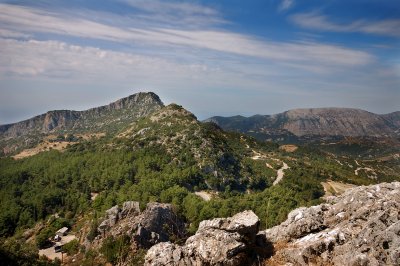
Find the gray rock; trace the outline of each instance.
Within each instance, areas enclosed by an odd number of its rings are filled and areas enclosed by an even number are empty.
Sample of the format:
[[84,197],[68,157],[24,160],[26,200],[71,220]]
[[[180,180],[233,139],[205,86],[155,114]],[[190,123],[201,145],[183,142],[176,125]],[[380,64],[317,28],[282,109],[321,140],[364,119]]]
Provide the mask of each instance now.
[[245,211],[229,218],[218,218],[201,222],[195,235],[187,239],[185,245],[181,247],[170,243],[161,243],[154,246],[146,253],[145,265],[240,265],[245,265],[251,261],[252,248],[256,246],[256,235],[258,231],[259,223],[258,217],[251,211]]
[[124,201],[121,213],[121,218],[124,218],[128,216],[136,216],[140,214],[140,209],[139,202],[129,201],[125,202]]
[[103,233],[108,230],[117,223],[117,222],[120,217],[120,208],[117,206],[119,205],[116,205],[106,211],[105,219],[98,227],[98,231],[102,233]]
[[297,238],[305,235],[311,232],[318,231],[325,228],[324,221],[323,212],[327,209],[326,205],[322,204],[322,205],[315,206],[308,208],[302,207],[294,210],[288,214],[288,219],[280,225],[276,226],[265,231],[266,238],[273,242],[283,241],[287,241],[293,238]]
[[171,236],[181,237],[186,234],[184,224],[176,215],[171,204],[153,203],[148,203],[144,211],[140,213],[139,202],[128,201],[128,202],[123,203],[122,209],[117,206],[115,206],[106,211],[105,218],[98,227],[100,234],[97,239],[99,243],[108,236],[116,237],[125,234],[131,237],[132,241],[137,247],[148,248],[157,243],[168,241]]
[[286,221],[279,225],[262,233],[275,244],[275,254],[269,260],[271,264],[277,262],[281,264],[290,263],[297,265],[400,265],[400,182],[393,183],[383,183],[378,185],[357,187],[346,192],[339,197],[329,197],[329,203],[309,208],[300,208],[291,212]]
[[174,235],[178,237],[182,237],[186,233],[183,222],[176,216],[171,204],[165,204],[159,203],[153,202],[155,203],[148,203],[146,209],[137,219],[138,229],[136,233],[135,240],[143,247],[148,248],[156,243],[168,241],[171,235]]

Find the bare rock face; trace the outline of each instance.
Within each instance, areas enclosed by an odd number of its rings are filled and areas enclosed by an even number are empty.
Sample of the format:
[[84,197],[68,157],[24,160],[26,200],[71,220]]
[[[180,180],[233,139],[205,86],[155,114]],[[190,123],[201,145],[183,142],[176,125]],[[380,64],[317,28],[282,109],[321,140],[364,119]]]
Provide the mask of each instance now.
[[251,211],[245,211],[229,218],[218,218],[201,222],[195,235],[187,239],[185,245],[179,246],[168,242],[155,245],[148,252],[145,259],[145,265],[235,265],[245,265],[251,262],[253,249],[257,244],[256,237],[259,226],[259,218]]
[[267,261],[267,265],[269,264],[320,265],[400,265],[400,182],[395,182],[363,187],[359,187],[349,190],[337,197],[328,197],[328,203],[308,208],[300,208],[293,211],[288,215],[288,219],[282,224],[262,232],[268,240],[273,242],[276,250],[274,256]]
[[96,241],[100,242],[108,236],[116,237],[125,234],[129,235],[133,243],[138,247],[147,248],[159,242],[168,241],[171,235],[175,235],[178,236],[185,233],[184,223],[180,221],[173,210],[172,205],[159,203],[148,203],[146,209],[141,213],[138,202],[128,201],[123,204],[122,209],[117,206],[115,206],[106,211],[105,218],[98,228],[100,234],[96,239]]
[[174,235],[180,237],[185,233],[184,223],[181,221],[179,219],[174,212],[171,204],[165,204],[159,203],[153,202],[155,203],[148,203],[145,211],[138,217],[137,217],[135,225],[132,227],[133,231],[136,231],[134,238],[136,242],[140,244],[141,247],[147,248],[151,247],[151,246],[160,242],[164,242],[169,240],[170,235]]

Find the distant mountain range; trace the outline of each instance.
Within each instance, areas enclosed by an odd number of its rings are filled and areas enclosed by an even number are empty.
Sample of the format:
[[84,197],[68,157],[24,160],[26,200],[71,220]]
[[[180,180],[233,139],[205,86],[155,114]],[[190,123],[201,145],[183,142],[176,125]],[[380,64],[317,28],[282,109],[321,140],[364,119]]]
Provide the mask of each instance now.
[[[249,117],[238,116],[226,117],[215,116],[208,119],[203,122],[214,122],[224,130],[240,132],[251,135],[261,140],[269,140],[281,142],[292,142],[324,138],[347,137],[383,137],[396,138],[400,136],[400,112],[395,112],[388,114],[380,115],[358,109],[342,108],[316,108],[314,109],[295,109],[273,115],[257,115]],[[100,133],[113,135],[125,128],[138,119],[146,116],[164,107],[163,103],[155,93],[149,92],[141,92],[116,101],[107,105],[94,108],[83,111],[61,110],[50,111],[44,114],[16,123],[4,125],[0,125],[0,153],[5,155],[15,153],[21,150],[35,146],[43,140],[47,135],[68,134],[87,134]]]
[[314,137],[396,137],[400,136],[400,112],[395,112],[388,114],[380,115],[369,112],[363,110],[347,108],[315,108],[313,109],[295,109],[273,115],[257,115],[249,117],[238,116],[226,117],[215,116],[205,120],[214,122],[225,130],[234,131],[250,134],[260,138],[277,140],[282,139],[286,139]]

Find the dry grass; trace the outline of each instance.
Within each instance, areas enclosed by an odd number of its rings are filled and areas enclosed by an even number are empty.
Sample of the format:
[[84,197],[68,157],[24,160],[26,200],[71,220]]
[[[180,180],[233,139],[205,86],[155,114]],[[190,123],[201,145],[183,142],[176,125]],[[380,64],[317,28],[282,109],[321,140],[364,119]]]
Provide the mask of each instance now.
[[[35,155],[43,151],[56,150],[62,151],[66,149],[66,148],[69,144],[71,145],[76,143],[78,142],[60,141],[56,141],[57,137],[56,135],[49,135],[42,140],[44,141],[40,143],[35,147],[30,149],[26,149],[19,153],[19,154],[12,156],[15,159],[20,159]],[[89,134],[75,134],[75,137],[80,138],[84,140],[87,140],[95,138],[99,138],[105,136],[105,133],[93,133]]]
[[298,146],[289,144],[287,145],[282,145],[278,148],[281,150],[288,152],[295,152],[298,148]]
[[329,180],[330,181],[325,182],[321,182],[321,184],[324,188],[325,193],[324,197],[339,195],[345,192],[347,190],[356,187],[356,185],[338,182]]

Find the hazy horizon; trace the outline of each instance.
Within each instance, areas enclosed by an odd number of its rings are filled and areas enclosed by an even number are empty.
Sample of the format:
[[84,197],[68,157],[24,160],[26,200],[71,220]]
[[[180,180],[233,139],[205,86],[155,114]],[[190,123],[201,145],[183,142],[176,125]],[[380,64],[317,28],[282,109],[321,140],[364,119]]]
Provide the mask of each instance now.
[[[238,114],[231,114],[227,113],[226,115],[215,114],[205,117],[201,117],[192,112],[200,121],[210,118],[214,116],[220,116],[224,117],[235,116],[241,116],[248,117],[258,115],[272,115],[276,114],[295,109],[307,109],[328,108],[332,108],[355,109],[359,109],[357,108],[350,107],[330,106],[327,106],[323,107],[298,107],[280,111],[281,112],[271,113],[260,113]],[[70,110],[73,111],[85,111],[89,109],[108,105],[122,98],[118,98],[110,102],[104,103],[94,106],[90,106],[86,108],[82,109],[75,109],[61,108],[44,111],[44,112],[33,115],[34,116],[27,117],[17,121],[13,121],[6,123],[0,124],[0,125],[11,124],[27,120],[36,116],[41,115],[50,111]],[[176,102],[166,102],[160,97],[161,100],[166,106],[170,104],[176,104],[180,105],[182,104],[180,104]],[[389,113],[387,113],[374,113],[379,115],[388,114]],[[188,110],[188,111],[192,111],[188,108],[182,105],[182,106],[184,108]],[[395,111],[389,112],[390,113],[392,113],[400,111],[398,110],[393,110]],[[361,109],[360,110],[371,112],[369,110]],[[153,92],[151,91],[140,91],[143,92]],[[126,96],[127,97],[131,95]]]
[[133,0],[79,1],[46,0],[38,1],[0,1],[0,124],[7,124],[25,120],[48,111],[61,109],[82,110],[104,105],[140,91],[153,91],[167,104],[173,102],[181,105],[202,119],[217,115],[221,116],[266,114],[273,114],[297,108],[341,107],[360,109],[379,114],[399,111],[400,87],[400,6],[396,0],[338,1],[323,2],[315,0],[305,2],[296,0],[242,1],[212,0],[188,1]]

